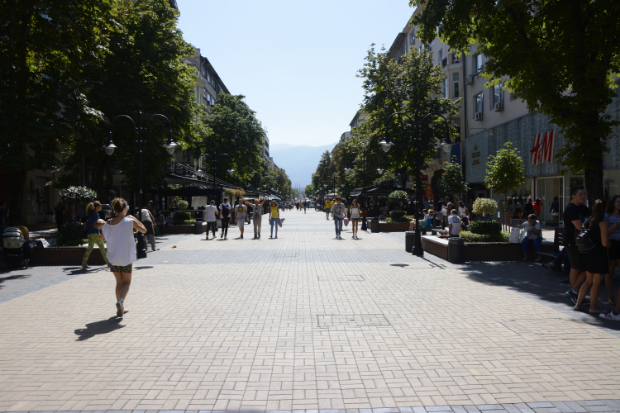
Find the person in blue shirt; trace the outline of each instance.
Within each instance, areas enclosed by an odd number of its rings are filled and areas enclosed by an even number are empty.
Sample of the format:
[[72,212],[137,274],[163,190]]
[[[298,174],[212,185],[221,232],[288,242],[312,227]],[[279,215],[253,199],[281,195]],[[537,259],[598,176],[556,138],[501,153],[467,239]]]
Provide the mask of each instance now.
[[100,218],[98,212],[102,210],[100,201],[95,201],[88,204],[86,212],[88,219],[86,223],[87,227],[88,247],[82,261],[82,268],[86,269],[91,267],[87,266],[88,259],[94,247],[95,242],[97,244],[103,258],[107,265],[110,266],[107,256],[104,244],[101,238],[101,230],[94,227],[94,225]]

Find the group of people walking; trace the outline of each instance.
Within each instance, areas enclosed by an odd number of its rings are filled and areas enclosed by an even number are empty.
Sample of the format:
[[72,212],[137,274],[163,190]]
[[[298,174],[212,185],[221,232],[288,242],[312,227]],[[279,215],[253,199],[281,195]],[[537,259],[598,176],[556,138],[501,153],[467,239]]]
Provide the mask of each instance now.
[[[228,198],[224,198],[224,202],[217,208],[213,199],[205,209],[205,219],[207,224],[206,239],[209,240],[209,231],[213,236],[212,240],[218,237],[216,235],[218,218],[221,222],[221,239],[227,239],[228,231],[231,215],[231,210],[234,210],[237,225],[240,232],[238,239],[244,239],[245,223],[249,224],[253,220],[254,228],[254,239],[260,239],[261,235],[263,208],[266,199],[260,200],[255,198],[254,205],[242,198],[238,199],[238,203],[233,209],[228,202]],[[278,233],[278,227],[282,225],[283,217],[281,220],[279,207],[275,200],[271,200],[269,208],[269,220],[271,227],[271,233],[270,238],[274,238],[274,230],[275,228],[275,239]]]
[[350,220],[352,227],[352,238],[357,240],[358,226],[361,215],[361,210],[356,199],[352,201],[350,206],[348,209],[342,202],[342,197],[338,197],[333,201],[326,201],[325,204],[326,219],[329,220],[330,214],[334,221],[336,235],[336,239],[342,239],[341,235],[343,223],[346,221]]

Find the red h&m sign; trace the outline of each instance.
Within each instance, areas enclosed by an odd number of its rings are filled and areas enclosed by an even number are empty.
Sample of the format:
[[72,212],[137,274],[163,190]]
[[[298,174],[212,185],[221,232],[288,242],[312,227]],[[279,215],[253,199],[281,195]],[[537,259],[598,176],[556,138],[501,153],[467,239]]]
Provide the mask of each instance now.
[[534,144],[531,150],[531,156],[530,165],[538,165],[544,163],[545,161],[549,163],[553,163],[553,153],[555,132],[556,131],[552,130],[547,132],[537,134],[535,138]]

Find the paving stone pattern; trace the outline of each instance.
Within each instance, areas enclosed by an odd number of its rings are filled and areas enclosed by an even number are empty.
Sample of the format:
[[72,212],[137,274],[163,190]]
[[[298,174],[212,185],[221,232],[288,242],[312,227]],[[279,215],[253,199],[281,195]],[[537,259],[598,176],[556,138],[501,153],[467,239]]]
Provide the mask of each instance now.
[[251,226],[246,226],[245,240],[234,240],[239,231],[231,227],[228,240],[204,240],[204,236],[168,237],[160,250],[137,262],[126,307],[131,311],[121,320],[115,317],[113,276],[102,270],[68,276],[64,282],[36,283],[47,271],[53,279],[63,270],[48,266],[31,275],[32,282],[13,278],[0,284],[0,301],[9,283],[29,282],[30,287],[8,297],[0,305],[0,411],[155,411],[278,411],[383,413],[398,412],[448,411],[565,412],[620,411],[620,338],[610,333],[618,329],[615,325],[596,326],[503,283],[484,278],[484,268],[503,271],[501,267],[454,266],[428,254],[423,260],[406,253],[400,241],[381,234],[361,234],[361,240],[351,240],[349,227],[341,240],[334,239],[333,223],[320,212],[284,212],[286,220],[278,239],[269,239],[266,218],[262,240],[252,240]]

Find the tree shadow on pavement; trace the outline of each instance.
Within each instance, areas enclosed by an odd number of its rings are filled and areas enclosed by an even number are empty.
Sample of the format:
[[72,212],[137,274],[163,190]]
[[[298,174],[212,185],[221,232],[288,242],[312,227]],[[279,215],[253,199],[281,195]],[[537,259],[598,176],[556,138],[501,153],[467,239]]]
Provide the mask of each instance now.
[[[532,262],[472,262],[457,266],[468,274],[469,278],[474,281],[490,285],[501,286],[540,302],[562,312],[566,312],[589,324],[614,330],[620,331],[620,322],[602,319],[598,314],[590,314],[586,312],[576,312],[572,310],[573,305],[564,294],[569,288],[569,284],[561,282],[565,279],[563,272],[552,271]],[[613,310],[612,306],[607,303],[609,297],[603,281],[600,290],[598,304],[601,309]],[[615,272],[614,294],[618,288],[618,271]]]
[[120,324],[123,319],[115,316],[110,318],[103,320],[87,324],[85,329],[76,329],[74,332],[78,337],[76,341],[83,341],[93,337],[96,335],[106,334],[125,327],[126,326]]
[[0,289],[2,289],[5,282],[18,279],[27,278],[31,277],[31,275],[25,274],[18,274],[20,275],[15,275],[3,277],[0,277]]

